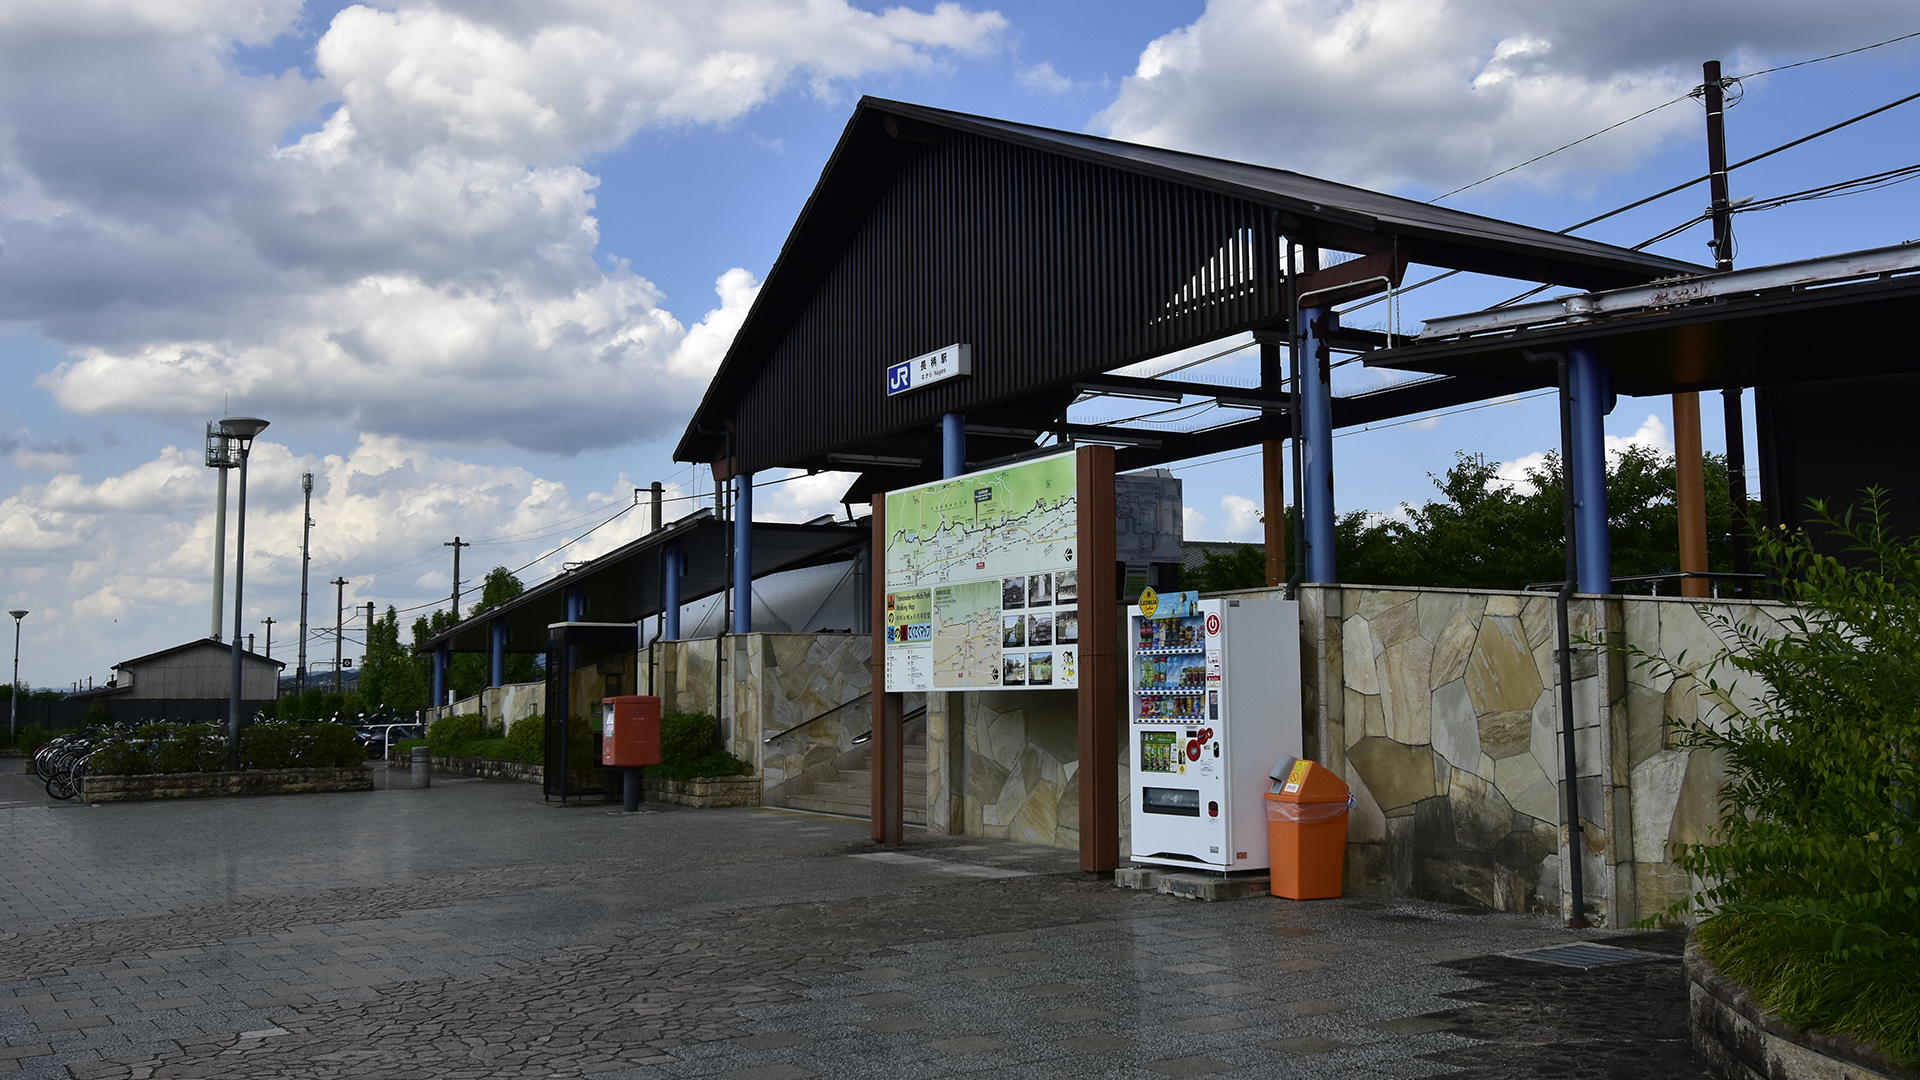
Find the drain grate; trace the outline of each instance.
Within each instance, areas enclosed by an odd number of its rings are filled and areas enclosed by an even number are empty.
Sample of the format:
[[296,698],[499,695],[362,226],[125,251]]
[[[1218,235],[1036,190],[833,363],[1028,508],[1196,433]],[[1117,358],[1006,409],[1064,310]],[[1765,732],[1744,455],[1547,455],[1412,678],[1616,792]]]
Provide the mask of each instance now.
[[1663,958],[1655,954],[1595,943],[1582,942],[1567,945],[1555,946],[1513,954],[1515,958],[1581,969],[1606,965],[1635,962]]

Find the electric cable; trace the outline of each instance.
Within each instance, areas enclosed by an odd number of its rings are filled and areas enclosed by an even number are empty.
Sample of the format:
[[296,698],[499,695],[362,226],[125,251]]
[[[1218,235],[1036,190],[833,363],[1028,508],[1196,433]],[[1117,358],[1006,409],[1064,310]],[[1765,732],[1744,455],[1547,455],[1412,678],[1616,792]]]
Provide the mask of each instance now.
[[[1920,98],[1919,92],[1895,100],[1731,164],[1727,168],[1729,172],[1778,154]],[[1711,175],[1704,174],[1559,230],[1558,234],[1565,235],[1708,181]],[[1464,272],[1460,270],[1447,270],[1397,290],[1400,295]],[[1348,314],[1384,301],[1386,296],[1375,296],[1339,310],[1341,314]]]

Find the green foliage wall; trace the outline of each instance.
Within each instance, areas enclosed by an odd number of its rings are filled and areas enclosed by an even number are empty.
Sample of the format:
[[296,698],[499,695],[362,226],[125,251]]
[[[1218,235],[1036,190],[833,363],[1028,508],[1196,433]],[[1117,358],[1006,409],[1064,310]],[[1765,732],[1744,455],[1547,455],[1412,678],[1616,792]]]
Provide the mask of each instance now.
[[[1497,464],[1460,452],[1453,467],[1433,481],[1441,497],[1386,520],[1364,512],[1347,513],[1336,524],[1336,563],[1340,581],[1369,584],[1518,590],[1532,583],[1561,580],[1565,575],[1561,466],[1556,454],[1526,472],[1526,482],[1515,484],[1499,477]],[[1673,457],[1641,446],[1609,457],[1609,534],[1616,577],[1678,571],[1678,519],[1675,498],[1676,471]],[[1207,592],[1266,586],[1264,552],[1251,546],[1220,557],[1210,554],[1201,570],[1184,574],[1187,587]],[[1710,569],[1732,569],[1731,510],[1724,456],[1704,455]],[[1293,544],[1292,509],[1288,507],[1289,545]]]

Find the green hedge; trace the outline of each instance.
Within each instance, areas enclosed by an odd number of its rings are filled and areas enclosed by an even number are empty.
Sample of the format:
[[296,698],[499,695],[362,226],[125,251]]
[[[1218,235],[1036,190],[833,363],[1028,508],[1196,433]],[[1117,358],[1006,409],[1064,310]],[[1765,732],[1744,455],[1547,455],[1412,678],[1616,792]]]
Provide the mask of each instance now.
[[[394,745],[397,751],[425,743],[437,757],[469,757],[540,764],[545,760],[545,717],[536,715],[514,722],[504,737],[488,735],[481,715],[463,714],[440,719],[430,726],[426,740],[410,740]],[[747,774],[752,770],[748,763],[719,749],[718,722],[711,713],[666,713],[662,719],[662,764],[648,767],[647,775],[676,779]],[[569,723],[569,761],[575,767],[594,767],[599,760],[593,737],[596,732],[584,719],[576,718]]]
[[[514,722],[504,737],[487,734],[483,719],[479,714],[462,714],[445,718],[431,724],[426,740],[409,740],[395,745],[395,750],[408,749],[415,745],[428,745],[436,756],[469,757],[542,765],[545,757],[545,717],[540,715],[529,716]],[[584,723],[575,722],[570,756],[575,763],[595,760],[592,742]]]
[[[151,723],[128,734],[112,737],[89,756],[89,772],[105,775],[134,775],[226,771],[229,763],[224,728],[214,724]],[[243,769],[270,769],[355,766],[365,758],[350,726],[328,722],[272,722],[250,724],[241,733],[241,765]]]
[[681,780],[703,777],[744,775],[751,772],[751,765],[719,748],[718,721],[713,714],[675,712],[663,714],[661,740],[662,763],[648,768],[646,775]]

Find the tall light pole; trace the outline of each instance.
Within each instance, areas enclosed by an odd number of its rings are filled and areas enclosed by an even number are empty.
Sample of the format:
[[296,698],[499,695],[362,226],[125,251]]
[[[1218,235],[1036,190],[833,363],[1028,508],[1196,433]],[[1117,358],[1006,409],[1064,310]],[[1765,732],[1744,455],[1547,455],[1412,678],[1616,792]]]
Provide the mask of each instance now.
[[16,609],[8,612],[16,621],[16,630],[13,665],[13,672],[9,700],[9,744],[17,737],[17,715],[20,690],[18,677],[21,621],[31,612],[26,610]]
[[269,425],[268,421],[247,417],[223,419],[220,425],[238,454],[239,482],[235,559],[234,622],[237,634],[231,650],[230,701],[228,724],[229,755],[229,771],[238,771],[240,767],[240,740],[243,679],[243,659],[238,640],[238,627],[242,624],[246,513],[246,488],[248,461],[252,440]]
[[205,464],[217,472],[216,513],[213,542],[213,583],[210,639],[218,641],[223,639],[223,597],[225,573],[225,550],[228,489],[227,471],[235,466],[229,433],[217,422],[208,422],[206,436]]

